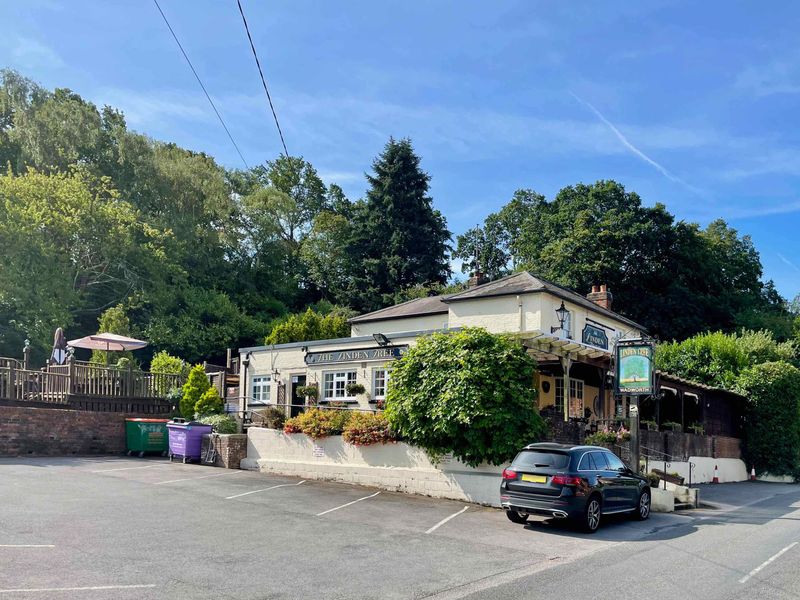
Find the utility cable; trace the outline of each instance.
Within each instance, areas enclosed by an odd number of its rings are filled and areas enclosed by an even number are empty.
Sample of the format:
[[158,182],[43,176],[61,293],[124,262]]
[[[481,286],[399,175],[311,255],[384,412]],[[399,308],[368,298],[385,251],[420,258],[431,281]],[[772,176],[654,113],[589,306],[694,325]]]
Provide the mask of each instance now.
[[193,73],[212,108],[246,168],[249,170],[249,166],[222,117],[215,105],[193,65],[158,2],[158,0],[153,1],[162,17],[176,43]]
[[255,61],[257,65],[263,87],[267,97],[269,104],[282,144],[285,156],[289,157],[284,138],[267,84],[263,72],[253,41],[246,18],[243,11],[242,5],[240,0],[237,0],[238,9],[241,15],[246,32]]

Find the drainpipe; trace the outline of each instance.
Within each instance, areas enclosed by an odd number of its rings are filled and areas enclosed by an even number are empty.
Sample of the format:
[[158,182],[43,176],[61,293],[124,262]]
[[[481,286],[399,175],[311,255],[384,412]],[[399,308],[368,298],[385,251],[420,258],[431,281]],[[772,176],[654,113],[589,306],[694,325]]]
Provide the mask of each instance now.
[[518,304],[519,320],[519,331],[522,332],[524,331],[524,320],[523,305],[522,300],[520,295],[517,295],[516,298]]

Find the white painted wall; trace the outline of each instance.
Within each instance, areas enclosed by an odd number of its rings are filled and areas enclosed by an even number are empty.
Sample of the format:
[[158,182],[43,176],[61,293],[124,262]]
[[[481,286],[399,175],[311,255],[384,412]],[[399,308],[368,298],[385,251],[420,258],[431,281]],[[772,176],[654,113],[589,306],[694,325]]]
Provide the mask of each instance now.
[[355,323],[351,324],[351,336],[354,337],[371,335],[375,333],[381,333],[385,334],[415,331],[426,331],[444,329],[448,327],[448,313],[428,315],[397,319],[391,319],[362,323]]
[[[749,479],[749,473],[745,464],[742,460],[729,458],[690,457],[688,462],[671,462],[665,471],[669,473],[677,472],[688,484],[689,480],[689,463],[695,464],[691,479],[692,484],[699,483],[710,483],[713,479],[715,464],[719,470],[719,479],[721,483],[730,482],[745,481]],[[664,470],[664,462],[652,461],[648,464],[650,470],[655,469]]]
[[313,479],[340,481],[390,490],[464,501],[499,507],[499,488],[503,466],[496,467],[489,465],[472,468],[454,459],[435,466],[423,450],[403,443],[358,447],[345,443],[340,435],[315,441],[302,434],[285,434],[281,431],[251,427],[248,431],[248,444],[247,459],[241,462],[243,468]]

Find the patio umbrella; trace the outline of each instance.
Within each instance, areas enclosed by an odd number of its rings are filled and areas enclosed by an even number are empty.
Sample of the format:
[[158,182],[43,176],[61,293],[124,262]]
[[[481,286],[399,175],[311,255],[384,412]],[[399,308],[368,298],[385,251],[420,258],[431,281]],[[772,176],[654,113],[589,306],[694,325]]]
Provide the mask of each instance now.
[[149,344],[145,341],[111,333],[100,333],[67,342],[68,346],[75,348],[104,351],[106,352],[106,358],[108,361],[108,353],[113,351],[118,352],[141,349]]
[[58,365],[62,365],[66,362],[67,352],[67,344],[62,327],[58,327],[55,332],[54,339],[53,348],[50,359],[52,364]]

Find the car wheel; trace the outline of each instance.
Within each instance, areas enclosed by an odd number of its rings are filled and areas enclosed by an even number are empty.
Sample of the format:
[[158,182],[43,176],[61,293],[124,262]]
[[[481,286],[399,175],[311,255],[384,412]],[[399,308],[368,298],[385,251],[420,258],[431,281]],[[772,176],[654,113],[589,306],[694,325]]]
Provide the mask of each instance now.
[[637,520],[645,520],[648,518],[651,511],[651,494],[649,489],[644,489],[640,495],[637,507],[633,514]]
[[515,510],[506,510],[506,515],[509,520],[514,523],[519,524],[525,524],[528,519],[528,515],[524,515]]
[[600,496],[596,495],[590,497],[585,508],[582,526],[585,531],[589,533],[593,533],[596,532],[600,525],[602,504]]

